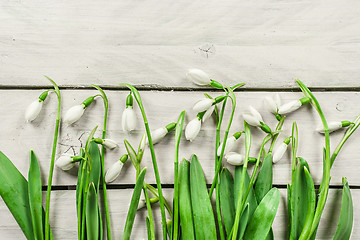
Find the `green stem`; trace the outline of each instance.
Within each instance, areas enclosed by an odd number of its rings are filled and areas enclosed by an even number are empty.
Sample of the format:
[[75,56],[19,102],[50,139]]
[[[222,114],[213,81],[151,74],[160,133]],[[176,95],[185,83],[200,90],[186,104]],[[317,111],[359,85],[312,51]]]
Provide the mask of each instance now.
[[215,194],[216,192],[216,204],[217,218],[219,230],[220,238],[221,240],[225,240],[225,237],[224,232],[222,219],[220,205],[220,197],[219,180],[216,185]]
[[146,204],[149,217],[150,228],[150,232],[151,240],[155,240],[155,234],[154,221],[152,212],[151,205],[149,197],[147,190],[146,184],[144,184],[143,188]]
[[155,176],[159,195],[160,207],[161,211],[162,225],[163,235],[163,239],[167,239],[166,223],[166,219],[163,195],[160,177],[157,163],[153,144],[151,136],[151,134],[148,122],[144,109],[140,95],[136,88],[129,84],[120,84],[126,86],[132,91],[140,109],[142,114],[143,120],[145,127],[149,145],[150,150],[151,154],[152,162]]
[[77,208],[78,216],[78,238],[81,239],[81,233],[82,219],[83,217],[81,209],[82,211],[81,205],[83,208],[84,204],[81,202],[83,201],[82,196],[83,196],[82,191],[83,191],[84,179],[87,162],[83,162],[83,167],[81,171],[82,171],[80,183],[79,190],[79,191],[78,210]]
[[60,120],[61,100],[61,96],[60,91],[57,84],[52,80],[48,77],[44,76],[50,80],[54,86],[55,92],[57,96],[58,100],[57,113],[55,126],[55,130],[53,142],[51,160],[49,174],[47,190],[46,202],[45,221],[45,240],[49,240],[50,238],[50,225],[49,220],[50,206],[51,190],[52,180],[54,168],[55,157],[56,153],[57,141],[59,132]]
[[273,149],[276,141],[280,133],[278,132],[282,129],[283,123],[284,125],[285,116],[281,117],[281,118],[276,127],[276,128],[275,132],[276,131],[273,135],[273,137],[271,145],[268,152],[270,152],[268,153],[272,152]]
[[[110,219],[108,202],[107,195],[107,191],[105,179],[104,156],[105,158],[105,148],[102,144],[101,153],[101,175],[103,190],[104,204],[106,220],[107,234],[107,240],[111,240],[111,230]],[[105,93],[101,88],[96,85],[92,84],[92,86],[99,90],[102,94],[98,96],[101,96],[103,100],[104,104],[104,117],[103,124],[102,139],[106,138],[107,121],[108,111],[108,99]]]
[[[155,197],[159,198],[159,194],[157,190],[157,189],[150,185],[151,184],[146,183],[146,186],[152,194],[154,194]],[[172,212],[169,204],[166,200],[166,198],[164,198],[164,203],[165,207],[168,212],[170,216],[171,219],[173,217],[173,213]]]

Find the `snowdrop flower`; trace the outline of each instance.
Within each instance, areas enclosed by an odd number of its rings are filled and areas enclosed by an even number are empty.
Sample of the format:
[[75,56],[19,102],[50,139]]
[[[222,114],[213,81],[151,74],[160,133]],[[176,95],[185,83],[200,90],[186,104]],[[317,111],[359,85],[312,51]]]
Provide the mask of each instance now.
[[129,155],[125,154],[120,158],[120,160],[115,162],[107,171],[105,175],[105,182],[108,183],[113,182],[119,175],[125,162],[127,161]]
[[69,170],[74,167],[75,163],[76,162],[82,160],[82,157],[80,156],[73,157],[73,156],[66,154],[65,154],[61,156],[56,160],[55,165],[65,171]]
[[96,139],[92,140],[98,144],[102,144],[105,148],[109,149],[113,149],[117,147],[118,145],[114,140],[110,139],[104,139],[94,138]]
[[[335,122],[330,122],[328,123],[329,133],[340,129],[346,127],[350,126],[352,123],[349,121],[337,121]],[[320,126],[315,130],[318,131],[319,133],[323,133],[325,132],[324,127],[322,124],[321,126]]]
[[80,105],[76,105],[70,108],[66,113],[64,117],[64,121],[69,125],[73,124],[81,118],[86,108],[93,102],[94,98],[95,97],[91,96],[84,101]]
[[46,98],[48,94],[48,91],[44,91],[39,97],[39,98],[31,103],[26,110],[25,114],[25,118],[27,122],[31,122],[31,121],[35,120],[41,111],[43,103]]
[[207,110],[213,105],[219,103],[225,99],[227,97],[225,96],[220,96],[218,97],[214,98],[216,99],[205,98],[199,101],[194,105],[193,110],[197,112],[202,112]]
[[155,144],[162,140],[167,134],[169,132],[175,128],[176,127],[176,123],[171,123],[166,126],[161,128],[155,129],[157,130],[152,131],[151,135],[153,144]]
[[280,107],[278,111],[279,114],[286,114],[295,111],[301,107],[301,106],[310,102],[310,98],[306,97],[300,99],[291,101],[281,106]]
[[269,133],[271,133],[271,130],[269,126],[264,123],[261,115],[256,109],[251,106],[249,106],[250,114],[243,114],[242,116],[245,121],[250,125],[252,126],[261,128],[264,132]]
[[273,163],[276,163],[282,158],[286,151],[290,142],[291,137],[289,137],[285,139],[274,151],[273,156],[273,160],[272,158]]
[[245,160],[245,157],[241,154],[234,152],[230,152],[225,155],[225,158],[229,164],[236,166],[243,165]]
[[123,113],[122,118],[122,127],[124,131],[128,131],[129,132],[135,129],[136,127],[136,115],[133,109],[133,98],[131,94],[132,93],[130,93],[127,98],[126,103],[126,107]]
[[204,114],[204,112],[198,114],[197,117],[190,121],[186,127],[185,131],[185,135],[186,139],[190,141],[190,142],[194,141],[194,140],[200,131],[201,127],[201,120]]
[[[224,155],[225,155],[233,150],[235,146],[236,140],[239,139],[242,133],[243,132],[238,132],[234,134],[233,135],[233,136],[227,138],[226,145],[224,151]],[[223,143],[221,143],[218,148],[217,151],[217,155],[219,156],[221,155],[221,151],[223,146]]]
[[203,71],[199,69],[189,69],[186,75],[188,80],[189,80],[196,84],[196,85],[200,85],[204,86],[206,85],[210,85],[216,88],[223,89],[223,87],[220,83],[213,80]]
[[202,122],[204,122],[211,116],[215,109],[215,105],[213,105],[208,109],[206,110],[202,118]]
[[267,96],[264,98],[265,106],[269,112],[273,113],[274,115],[278,114],[279,107],[281,106],[281,99],[279,94],[278,93],[273,97]]

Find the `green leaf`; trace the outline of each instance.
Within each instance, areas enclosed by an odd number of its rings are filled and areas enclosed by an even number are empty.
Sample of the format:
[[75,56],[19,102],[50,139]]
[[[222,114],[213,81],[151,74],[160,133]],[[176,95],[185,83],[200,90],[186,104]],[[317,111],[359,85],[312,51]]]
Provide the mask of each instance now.
[[34,239],[33,229],[31,215],[30,210],[28,190],[28,183],[24,177],[7,157],[0,151],[0,194],[5,203],[20,227],[27,239]]
[[[240,187],[240,183],[242,176],[243,170],[243,166],[238,166],[235,168],[234,177],[234,198],[235,208],[237,208],[236,204],[237,205]],[[245,202],[245,204],[249,203],[249,216],[251,217],[257,207],[257,201],[255,195],[254,189],[250,187],[250,191],[247,198]],[[244,191],[242,195],[243,197],[249,185],[250,179],[248,172],[246,171],[244,180]]]
[[86,220],[87,240],[98,240],[99,238],[99,218],[98,213],[99,213],[98,209],[99,207],[98,203],[98,199],[95,187],[95,185],[92,181],[89,185],[89,187],[87,196],[86,209],[86,214],[85,218]]
[[273,176],[272,157],[271,153],[270,153],[265,156],[265,157],[260,170],[256,181],[254,186],[255,194],[258,203],[260,203],[260,202],[267,193],[272,188]]
[[96,191],[98,191],[100,182],[101,170],[101,166],[100,153],[99,149],[98,144],[92,141],[89,146],[89,153],[91,164],[91,169],[89,178],[89,182],[93,182],[95,186]]
[[237,239],[242,239],[243,236],[245,232],[250,216],[249,207],[249,203],[247,203],[241,215]]
[[273,188],[265,195],[263,199],[259,204],[250,220],[245,232],[244,236],[244,240],[254,240],[254,239],[258,240],[262,240],[266,239],[270,229],[275,217],[280,201],[280,194],[279,189]]
[[190,182],[191,200],[196,239],[205,239],[209,240],[213,239],[217,239],[216,229],[214,216],[213,211],[208,192],[202,168],[198,159],[196,155],[193,155],[190,165]]
[[138,205],[140,198],[142,189],[144,184],[144,180],[146,172],[146,168],[144,168],[140,173],[136,182],[133,193],[126,221],[124,231],[123,238],[121,239],[126,240],[130,239],[131,234],[134,221],[137,210]]
[[34,233],[35,238],[39,240],[44,239],[43,221],[42,217],[43,213],[42,202],[42,185],[41,180],[40,169],[38,161],[35,154],[31,149],[30,154],[30,166],[28,176],[28,184],[29,202],[32,221]]
[[191,203],[190,188],[190,162],[184,159],[179,165],[179,177],[178,182],[179,180],[179,212],[181,229],[181,233],[182,239],[190,240],[195,238],[193,218],[192,211]]
[[291,207],[292,215],[290,237],[292,239],[298,239],[301,235],[306,236],[309,234],[314,215],[316,199],[314,184],[310,174],[308,170],[308,163],[301,157],[297,158],[298,162],[295,172],[295,176],[291,194]]
[[346,178],[343,178],[343,185],[342,200],[341,207],[340,216],[336,231],[333,239],[336,240],[345,240],[350,239],[351,231],[352,233],[353,219],[353,203],[351,194],[349,186]]
[[225,229],[227,235],[230,235],[231,230],[234,223],[235,217],[235,213],[234,192],[234,182],[233,178],[231,174],[227,168],[223,168],[220,175],[219,187],[220,195],[220,202],[221,212],[223,217]]
[[139,164],[138,163],[137,155],[134,149],[129,142],[125,139],[124,142],[124,144],[128,153],[128,155],[133,164],[136,169],[137,169]]

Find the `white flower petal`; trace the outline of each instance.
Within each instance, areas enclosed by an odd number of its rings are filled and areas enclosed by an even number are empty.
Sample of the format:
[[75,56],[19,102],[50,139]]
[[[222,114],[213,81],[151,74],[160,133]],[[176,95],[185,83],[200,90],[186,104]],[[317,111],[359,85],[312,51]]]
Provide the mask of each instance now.
[[[236,138],[233,136],[229,137],[228,137],[224,151],[224,155],[225,155],[230,152],[234,150],[235,145],[236,141]],[[220,156],[221,154],[222,146],[223,148],[223,143],[221,143],[218,148],[217,151],[217,155]]]
[[243,118],[249,125],[257,127],[260,127],[261,125],[258,119],[253,116],[254,115],[247,114],[243,114],[242,116]]
[[162,140],[166,135],[168,132],[166,128],[164,127],[160,128],[159,128],[151,132],[151,135],[153,144],[155,144]]
[[[338,130],[342,128],[342,124],[341,121],[337,121],[335,122],[329,122],[328,124],[329,132],[332,132]],[[321,125],[315,130],[318,131],[319,133],[323,133],[325,132],[324,127],[325,126]]]
[[264,99],[266,109],[270,112],[274,114],[278,114],[277,113],[278,108],[276,103],[273,98],[272,98],[268,96],[267,95]]
[[194,105],[193,110],[196,112],[202,112],[207,110],[211,107],[214,102],[214,100],[212,99],[207,98],[203,99],[199,101]]
[[26,121],[30,122],[34,120],[39,114],[42,108],[43,102],[44,101],[39,101],[39,99],[37,99],[30,104],[26,110],[25,115],[25,117]]
[[277,163],[283,156],[285,153],[287,149],[288,145],[283,142],[274,150],[273,156],[273,160],[272,158],[273,163]]
[[286,114],[294,111],[298,109],[302,106],[301,102],[298,100],[294,100],[292,101],[291,101],[281,106],[280,107],[278,113],[282,115],[282,114]]
[[64,117],[64,121],[68,124],[70,125],[79,120],[83,114],[85,110],[84,105],[80,104],[81,105],[76,105],[70,108],[66,113]]
[[189,70],[186,76],[187,76],[187,79],[198,85],[209,85],[210,83],[210,77],[203,71],[199,69],[189,69]]
[[114,140],[110,139],[103,139],[103,144],[102,144],[105,148],[112,149],[117,147],[118,145]]
[[55,165],[65,171],[70,170],[73,166],[74,168],[75,163],[74,163],[72,158],[71,155],[63,155],[61,156],[56,160]]
[[215,109],[215,105],[213,105],[208,109],[207,109],[202,118],[202,122],[204,122],[211,116]]
[[262,117],[261,115],[254,107],[250,106],[249,107],[250,113],[260,122],[264,122]]
[[277,92],[274,97],[274,100],[277,106],[278,109],[281,105],[281,98],[279,94]]
[[196,118],[190,121],[186,127],[185,131],[185,135],[186,139],[192,142],[195,139],[199,132],[201,128],[201,121],[197,116]]
[[124,131],[128,131],[128,132],[133,130],[137,127],[136,126],[137,121],[135,112],[131,106],[128,106],[124,111],[122,117],[122,127]]
[[225,155],[225,158],[229,164],[236,166],[243,165],[245,160],[245,157],[241,154],[234,152],[230,152]]
[[124,164],[120,161],[116,161],[107,171],[105,175],[105,182],[108,183],[113,182],[119,175]]

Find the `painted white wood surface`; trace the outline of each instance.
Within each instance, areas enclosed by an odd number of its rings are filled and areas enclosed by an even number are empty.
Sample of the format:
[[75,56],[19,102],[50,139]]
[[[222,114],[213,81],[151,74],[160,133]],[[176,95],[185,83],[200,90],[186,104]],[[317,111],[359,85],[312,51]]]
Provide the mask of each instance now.
[[[39,96],[42,90],[0,90],[1,99],[5,101],[0,107],[0,115],[2,119],[0,130],[3,136],[0,140],[0,149],[9,157],[25,176],[27,176],[29,150],[33,149],[37,155],[41,166],[44,185],[47,179],[50,160],[56,110],[56,96],[53,94],[49,96],[38,119],[31,123],[26,123],[24,119],[24,112],[28,104]],[[315,110],[307,106],[289,115],[284,126],[284,132],[280,135],[278,144],[291,134],[292,121],[297,120],[300,133],[299,148],[298,156],[302,156],[310,163],[310,169],[316,183],[320,183],[322,172],[322,147],[324,143],[324,136],[314,131],[320,121]],[[141,93],[151,128],[155,129],[177,120],[179,114],[183,109],[187,112],[186,123],[197,115],[192,109],[193,104],[203,96],[201,92],[176,92],[146,91]],[[107,152],[105,166],[109,166],[127,152],[122,142],[125,137],[136,147],[144,131],[141,121],[139,109],[135,106],[138,117],[138,130],[130,134],[123,132],[121,126],[121,117],[128,91],[107,91],[110,103],[108,137],[117,141],[120,147],[115,150]],[[78,154],[81,143],[85,143],[88,134],[96,125],[100,125],[96,136],[100,136],[103,116],[103,105],[99,97],[86,111],[83,117],[72,126],[62,125],[57,157],[67,151],[72,154],[71,145]],[[180,148],[180,156],[189,159],[192,154],[196,153],[201,161],[209,181],[213,179],[214,171],[213,156],[215,129],[214,121],[210,119],[202,127],[200,133],[192,144],[183,138]],[[317,96],[329,121],[334,120],[353,120],[360,112],[359,108],[354,107],[360,100],[360,95],[355,92],[316,92]],[[350,185],[360,186],[360,178],[358,171],[360,163],[355,157],[360,155],[360,134],[355,132],[340,153],[332,169],[331,185],[341,185],[341,178],[347,175]],[[249,104],[257,108],[263,114],[264,120],[269,126],[274,127],[277,122],[273,116],[265,110],[263,99],[264,95],[275,93],[255,92],[241,92],[236,94],[238,103],[232,127],[230,133],[243,130],[241,113],[246,112]],[[158,159],[162,183],[173,183],[174,136],[172,132],[161,142],[155,145],[156,155]],[[97,91],[83,90],[63,90],[63,113],[72,106],[80,103],[90,95],[95,95]],[[274,183],[280,184],[290,183],[291,165],[290,152],[275,166]],[[55,168],[54,185],[76,185],[77,169],[74,168],[67,173]],[[125,184],[134,183],[134,169],[129,161],[126,165],[122,174],[114,183],[119,184]],[[253,138],[252,155],[257,156],[257,151],[265,134],[261,130],[252,128]],[[146,149],[142,165],[148,167],[146,182],[155,183],[150,154]],[[292,93],[280,92],[283,102],[302,97],[300,92]],[[331,144],[334,149],[343,135],[344,131],[331,134],[332,139]],[[244,153],[244,137],[239,140],[237,152]],[[226,114],[223,127],[229,118]],[[214,93],[215,97],[220,93]]]
[[247,1],[228,0],[222,1],[198,1],[185,0],[173,2],[164,0],[156,1],[90,1],[55,1],[51,2],[43,0],[17,1],[6,0],[0,2],[0,85],[32,86],[49,84],[41,75],[45,74],[54,78],[63,86],[78,86],[87,85],[89,81],[106,86],[116,86],[117,82],[124,81],[139,85],[170,87],[196,87],[187,82],[184,76],[186,69],[196,67],[204,69],[215,79],[223,81],[228,84],[244,81],[249,88],[295,87],[294,79],[301,78],[311,87],[359,87],[358,81],[360,60],[360,18],[359,14],[360,2],[356,0],[300,1],[293,0],[289,1],[273,0]]
[[[75,199],[75,190],[67,191],[54,191],[52,195],[51,215],[50,222],[53,225],[52,230],[54,235],[54,239],[72,240],[77,238],[77,225]],[[112,233],[114,239],[121,239],[122,234],[132,193],[132,189],[108,190],[110,213],[112,224]],[[341,200],[341,189],[330,189],[329,196],[319,227],[317,234],[317,239],[331,239],[335,231],[339,216]],[[14,240],[25,239],[17,224],[1,199],[0,202],[0,227],[1,239]],[[287,224],[286,193],[286,189],[280,189],[281,195],[282,196],[277,215],[273,224],[275,239],[286,239]],[[137,213],[132,234],[132,239],[147,239],[145,222],[146,209],[142,209]],[[352,190],[352,194],[354,203],[354,220],[355,224],[360,221],[360,209],[359,204],[355,204],[360,200],[360,190]],[[158,236],[161,236],[160,225],[161,218],[158,204],[153,207],[155,212],[154,217]],[[354,225],[351,239],[360,239],[360,229],[358,225]],[[165,197],[171,200],[172,194],[172,189],[164,189]]]

